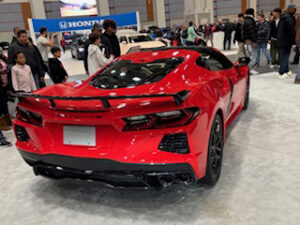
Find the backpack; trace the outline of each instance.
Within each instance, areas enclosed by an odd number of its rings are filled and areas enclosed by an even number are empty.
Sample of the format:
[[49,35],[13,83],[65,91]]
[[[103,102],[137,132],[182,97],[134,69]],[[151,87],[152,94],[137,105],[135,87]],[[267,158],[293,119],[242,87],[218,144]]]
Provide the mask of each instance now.
[[188,30],[186,29],[184,30],[183,30],[181,35],[182,37],[182,38],[186,39],[188,36]]

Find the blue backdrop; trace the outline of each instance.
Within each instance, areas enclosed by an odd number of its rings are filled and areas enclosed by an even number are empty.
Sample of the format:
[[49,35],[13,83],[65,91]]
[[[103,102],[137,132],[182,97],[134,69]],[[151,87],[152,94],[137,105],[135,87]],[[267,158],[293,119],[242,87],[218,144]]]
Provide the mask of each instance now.
[[111,19],[115,21],[116,21],[118,27],[121,26],[136,26],[138,21],[137,20],[137,14],[136,12],[133,12],[129,13],[116,15],[112,15],[100,17],[81,17],[77,18],[55,19],[32,19],[33,27],[35,32],[39,32],[40,27],[47,27],[50,33],[51,32],[58,32],[78,30],[84,30],[91,29],[94,24],[98,23],[102,24],[105,19]]

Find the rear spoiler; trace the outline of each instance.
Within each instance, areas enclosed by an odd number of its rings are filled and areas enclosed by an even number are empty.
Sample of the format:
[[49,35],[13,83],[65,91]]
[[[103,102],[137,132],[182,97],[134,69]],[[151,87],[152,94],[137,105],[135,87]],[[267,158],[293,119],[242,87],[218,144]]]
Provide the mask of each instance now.
[[82,96],[78,97],[56,96],[49,96],[34,94],[29,93],[25,92],[18,92],[10,93],[10,95],[16,97],[21,101],[25,98],[46,99],[48,99],[52,108],[56,106],[55,101],[56,100],[64,100],[77,101],[100,100],[102,103],[104,108],[110,108],[111,106],[109,102],[109,100],[123,99],[127,99],[148,98],[154,98],[169,97],[173,97],[175,103],[178,105],[182,104],[182,102],[188,98],[190,92],[188,90],[184,90],[173,94],[150,94],[136,95],[114,96]]

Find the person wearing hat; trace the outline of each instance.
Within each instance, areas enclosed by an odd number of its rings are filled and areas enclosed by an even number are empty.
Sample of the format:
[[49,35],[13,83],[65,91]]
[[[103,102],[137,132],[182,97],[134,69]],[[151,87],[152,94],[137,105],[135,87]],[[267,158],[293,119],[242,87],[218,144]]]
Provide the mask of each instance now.
[[[113,53],[113,49],[111,44],[108,38],[103,35],[102,30],[100,24],[96,23],[93,27],[91,31],[93,32],[91,33],[98,33],[100,36],[101,41],[99,47],[101,51],[104,51],[105,57],[108,59],[112,57]],[[88,63],[88,52],[89,46],[91,43],[89,39],[87,39],[84,45],[84,66],[86,73],[87,76],[92,75],[91,73],[90,75],[88,68],[89,68]]]
[[277,39],[277,43],[278,47],[282,49],[282,56],[280,62],[279,74],[279,78],[284,79],[289,78],[290,74],[289,73],[289,60],[292,46],[295,45],[295,38],[296,34],[295,29],[295,14],[297,9],[297,5],[293,3],[289,4],[285,13],[281,15],[280,20],[278,26]]
[[247,53],[251,60],[250,64],[249,65],[251,75],[255,75],[259,73],[253,69],[256,62],[257,52],[257,44],[258,32],[258,28],[255,19],[255,13],[253,8],[248,8],[245,12],[245,17],[243,26],[242,31],[242,38],[245,42]]

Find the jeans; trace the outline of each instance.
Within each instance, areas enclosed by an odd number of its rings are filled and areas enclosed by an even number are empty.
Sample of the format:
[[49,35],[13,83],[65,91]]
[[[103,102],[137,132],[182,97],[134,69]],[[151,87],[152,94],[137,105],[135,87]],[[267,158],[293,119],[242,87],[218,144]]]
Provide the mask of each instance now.
[[1,130],[0,131],[0,141],[4,140],[5,138]]
[[257,53],[257,49],[254,47],[254,43],[251,41],[246,41],[246,49],[248,56],[248,58],[249,56],[251,60],[249,64],[249,69],[252,70],[256,62]]
[[33,74],[34,79],[36,86],[37,89],[40,89],[40,78],[39,74]]
[[285,74],[283,73],[288,73],[289,71],[289,61],[291,50],[291,46],[287,47],[283,47],[282,50],[282,56],[280,64],[279,73],[281,75]]
[[231,36],[224,36],[223,47],[225,51],[226,49],[226,45],[228,41],[228,50],[230,50],[231,46]]
[[265,56],[268,62],[272,61],[271,58],[271,57],[267,49],[267,43],[259,43],[257,48],[257,52],[256,63],[258,66],[260,63],[260,53],[262,49],[263,53]]

